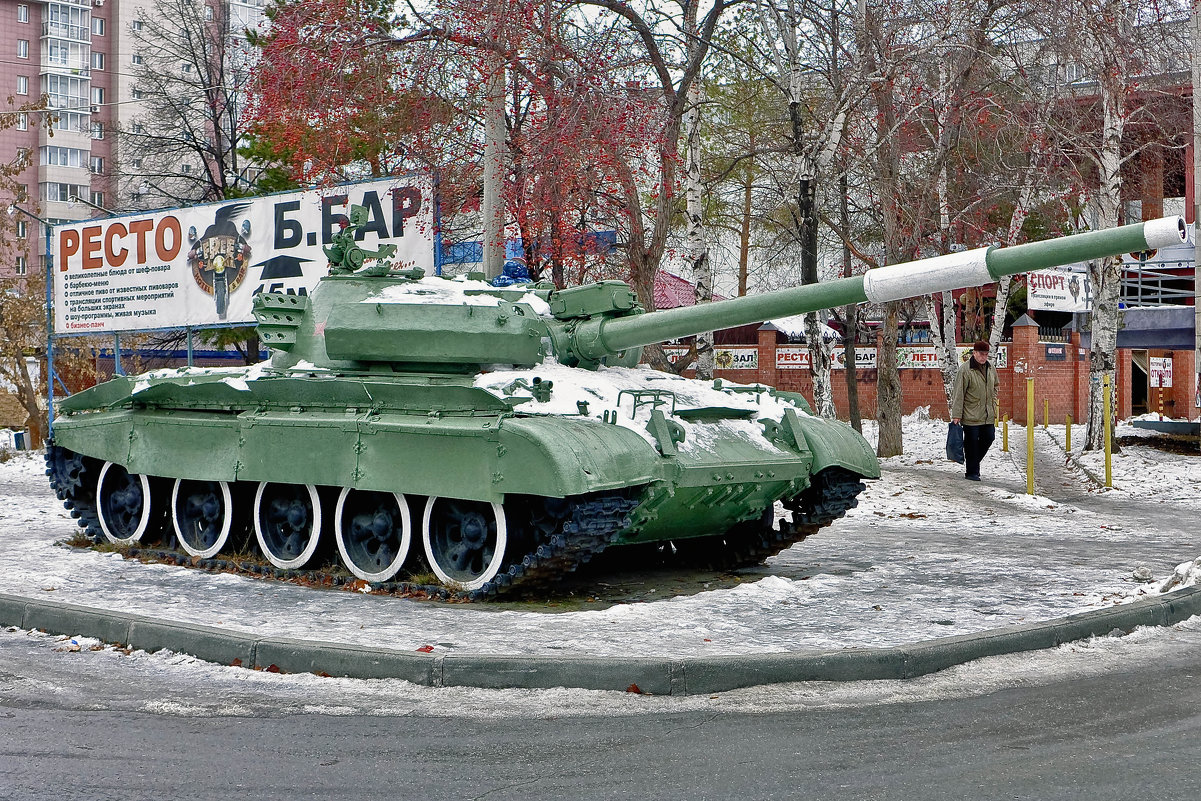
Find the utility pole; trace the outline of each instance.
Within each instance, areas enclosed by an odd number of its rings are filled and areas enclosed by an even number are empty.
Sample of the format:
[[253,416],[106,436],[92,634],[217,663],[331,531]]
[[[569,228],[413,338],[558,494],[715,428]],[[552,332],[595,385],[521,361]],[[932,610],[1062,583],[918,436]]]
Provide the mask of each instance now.
[[[505,110],[506,81],[504,60],[498,53],[487,59],[493,70],[487,80],[484,110],[484,138],[481,212],[482,216],[482,269],[488,279],[501,275],[505,254],[503,182],[504,178]],[[489,11],[493,36],[500,29],[499,20],[500,11],[498,2],[491,2]]]

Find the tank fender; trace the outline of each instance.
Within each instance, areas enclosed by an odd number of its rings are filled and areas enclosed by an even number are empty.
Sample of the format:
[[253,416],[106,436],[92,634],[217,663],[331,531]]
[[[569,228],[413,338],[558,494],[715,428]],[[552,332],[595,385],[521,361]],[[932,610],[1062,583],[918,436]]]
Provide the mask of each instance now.
[[547,416],[543,417],[515,417],[504,419],[501,428],[501,479],[496,487],[504,493],[535,494],[559,497],[645,484],[666,479],[674,462],[661,456],[646,438],[625,427],[605,424],[593,419]]
[[791,426],[794,432],[799,431],[803,435],[806,445],[813,455],[811,473],[816,474],[828,467],[839,466],[865,478],[880,478],[880,468],[878,459],[867,441],[847,424],[836,420],[829,420],[814,416],[797,415],[789,409],[785,416],[795,416],[795,421]]

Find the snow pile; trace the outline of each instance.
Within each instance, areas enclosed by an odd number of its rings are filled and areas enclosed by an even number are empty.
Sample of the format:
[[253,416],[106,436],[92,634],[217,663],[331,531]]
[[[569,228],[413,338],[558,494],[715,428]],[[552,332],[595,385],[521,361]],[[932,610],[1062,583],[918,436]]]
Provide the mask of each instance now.
[[1177,589],[1194,586],[1201,580],[1201,557],[1192,561],[1182,563],[1176,567],[1172,575],[1158,587],[1158,592],[1165,593]]

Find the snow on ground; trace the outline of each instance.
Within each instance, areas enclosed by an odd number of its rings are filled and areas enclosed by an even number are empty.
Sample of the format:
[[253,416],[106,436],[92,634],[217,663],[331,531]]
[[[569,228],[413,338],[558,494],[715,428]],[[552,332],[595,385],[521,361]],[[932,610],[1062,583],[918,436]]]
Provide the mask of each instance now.
[[[570,611],[531,606],[450,605],[309,588],[165,565],[146,565],[114,555],[70,549],[54,544],[74,534],[77,526],[48,489],[40,457],[22,454],[0,466],[0,592],[265,634],[343,642],[410,651],[427,645],[442,653],[631,655],[676,657],[794,651],[814,648],[886,646],[1040,620],[1124,601],[1153,591],[1201,552],[1193,524],[1201,501],[1194,489],[1201,476],[1201,458],[1171,456],[1143,447],[1129,447],[1114,457],[1114,490],[1099,491],[1082,472],[1064,469],[1054,497],[1027,495],[1017,451],[1024,451],[1021,429],[1011,431],[1010,454],[1000,452],[1000,439],[984,463],[982,483],[968,482],[943,453],[945,423],[914,416],[905,420],[905,455],[883,461],[884,478],[869,484],[857,508],[844,519],[744,575],[742,584],[668,599]],[[1036,436],[1040,454],[1055,466],[1064,461],[1051,436]]]

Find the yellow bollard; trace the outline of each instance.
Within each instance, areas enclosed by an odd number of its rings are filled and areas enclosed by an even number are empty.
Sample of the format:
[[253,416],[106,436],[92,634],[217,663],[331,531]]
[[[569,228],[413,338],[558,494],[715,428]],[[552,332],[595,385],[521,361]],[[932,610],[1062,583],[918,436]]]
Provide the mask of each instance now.
[[1105,484],[1106,488],[1112,488],[1112,454],[1111,431],[1111,408],[1110,377],[1107,373],[1103,375],[1102,385],[1103,391],[1104,456],[1105,468]]
[[1009,449],[1008,424],[1009,420],[1008,415],[1006,415],[1003,421],[1003,451],[1008,453]]
[[1072,417],[1069,412],[1066,416],[1065,431],[1066,431],[1065,450],[1070,455],[1071,449],[1071,437]]
[[1044,399],[1043,412],[1043,427],[1046,431],[1048,427],[1049,413],[1049,399]]
[[1034,446],[1033,433],[1035,422],[1035,391],[1033,378],[1027,378],[1027,393],[1026,452],[1027,458],[1027,495],[1034,495]]

